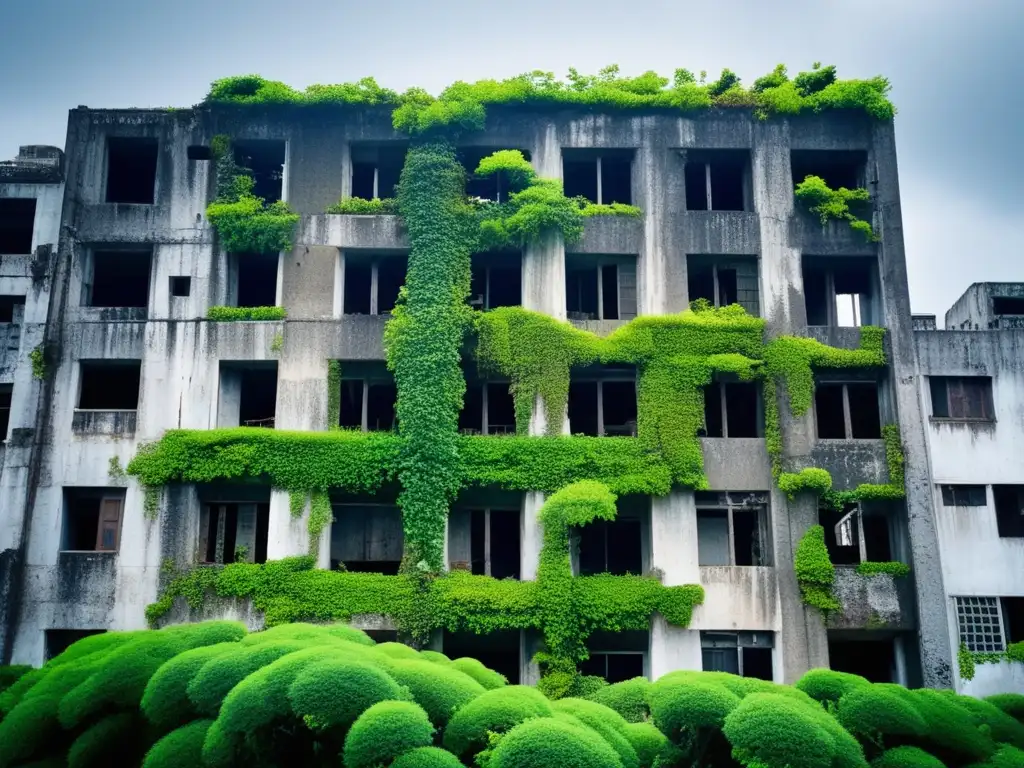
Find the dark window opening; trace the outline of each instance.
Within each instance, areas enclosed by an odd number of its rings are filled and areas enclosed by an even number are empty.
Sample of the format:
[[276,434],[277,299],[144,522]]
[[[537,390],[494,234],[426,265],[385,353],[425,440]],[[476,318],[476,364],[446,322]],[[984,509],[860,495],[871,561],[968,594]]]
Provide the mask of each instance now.
[[769,681],[773,680],[772,657],[772,648],[761,648],[745,647],[741,649],[744,677],[753,678]]
[[62,551],[117,551],[118,546],[120,526],[124,502],[124,489],[87,489],[65,488],[64,493],[64,520],[62,546]]
[[284,141],[270,140],[237,140],[232,143],[236,163],[250,174],[254,181],[254,195],[265,200],[267,204],[282,200],[284,166],[285,162],[286,146]]
[[686,209],[692,211],[705,210],[709,209],[707,182],[707,171],[704,163],[688,162],[685,167],[684,174],[686,201]]
[[463,402],[463,406],[459,415],[459,431],[467,434],[483,434],[483,420],[484,384],[467,383],[466,391]]
[[45,661],[49,661],[62,653],[73,644],[84,638],[105,633],[105,629],[50,629],[45,631],[44,639],[45,649]]
[[933,417],[969,420],[994,420],[994,411],[992,401],[992,381],[990,377],[979,376],[971,377],[950,377],[930,376],[929,380]]
[[398,183],[408,147],[403,141],[393,144],[379,145],[367,145],[353,144],[352,149],[352,196],[367,199],[378,198],[382,199],[396,197],[395,187]]
[[567,312],[570,316],[585,319],[598,319],[598,274],[596,269],[588,269],[584,270],[568,270],[566,283],[567,299]]
[[445,629],[442,643],[443,653],[453,660],[464,657],[475,658],[490,669],[506,677],[510,685],[518,685],[520,681],[521,647],[520,631],[516,630],[502,630],[480,635],[470,632],[450,632]]
[[637,412],[636,386],[634,381],[602,381],[603,397],[603,434],[607,435],[632,436],[636,434]]
[[397,630],[367,629],[363,632],[366,634],[378,644],[398,641],[398,634]]
[[371,310],[372,275],[372,264],[360,263],[350,259],[346,259],[344,269],[344,314],[370,314]]
[[407,259],[403,257],[390,257],[382,259],[378,262],[378,281],[377,314],[389,313],[394,309],[400,289],[405,283],[407,268]]
[[568,400],[568,415],[571,433],[578,435],[599,436],[598,419],[598,382],[583,382],[570,382],[570,388]]
[[32,244],[36,206],[36,198],[0,198],[0,254],[30,254],[32,250]]
[[240,386],[239,425],[244,426],[273,427],[276,413],[277,383],[277,369],[276,365],[266,368],[245,368],[240,371]]
[[724,437],[724,424],[722,416],[722,386],[716,382],[704,387],[705,412],[704,425],[700,436],[715,438]]
[[383,504],[344,504],[333,506],[334,519],[330,536],[330,557],[333,570],[342,566],[349,571],[397,575],[403,553],[404,538],[401,512],[397,507]]
[[139,397],[141,366],[141,361],[111,361],[107,362],[81,362],[78,408],[84,410],[137,410]]
[[632,204],[631,187],[631,162],[628,158],[602,157],[601,162],[601,202],[606,204],[611,203]]
[[895,656],[893,640],[838,641],[829,639],[828,644],[830,668],[836,671],[860,675],[873,683],[888,683],[895,682]]
[[170,279],[170,295],[173,297],[187,297],[190,295],[191,283],[191,277],[187,276],[172,276]]
[[372,431],[391,431],[395,424],[395,410],[397,398],[397,389],[393,383],[370,383],[367,389],[367,430]]
[[25,296],[8,295],[0,296],[0,323],[21,322],[24,314]]
[[398,575],[400,566],[400,561],[345,561],[346,570],[351,572],[370,573],[376,573],[384,575]]
[[237,307],[260,307],[275,306],[277,299],[277,274],[279,257],[276,253],[260,254],[246,254],[238,255],[238,282]]
[[95,251],[93,255],[93,270],[89,306],[94,307],[125,307],[144,308],[148,306],[148,300],[151,264],[151,252]]
[[891,562],[893,558],[890,536],[890,527],[888,518],[883,515],[863,515],[861,521],[865,543],[865,558],[867,562]]
[[621,682],[643,676],[644,672],[644,655],[640,652],[606,653],[597,652],[591,652],[589,658],[580,664],[580,674],[602,677],[610,684]]
[[849,402],[852,439],[881,439],[881,431],[879,401],[877,385],[873,383],[852,383],[845,385]]
[[733,508],[734,564],[738,566],[748,566],[763,565],[766,546],[762,540],[761,523],[760,517],[763,511],[756,508]]
[[808,325],[813,326],[829,326],[830,308],[830,301],[828,291],[828,283],[826,272],[805,267],[803,277],[805,301]]
[[575,160],[563,158],[563,176],[564,194],[568,197],[583,197],[591,202],[598,203],[598,176],[596,159],[580,160]]
[[606,573],[615,575],[642,574],[641,521],[636,519],[620,518],[612,521],[597,521],[579,529],[579,575],[588,575]]
[[724,385],[725,393],[728,436],[737,438],[752,437],[757,437],[758,394],[757,385],[753,383],[728,383]]
[[703,671],[719,671],[746,677],[772,681],[773,677],[773,639],[771,633],[761,632],[722,633],[710,632],[701,632],[702,667]]
[[[1024,315],[1024,297],[992,297],[994,315]],[[0,252],[2,252],[3,248],[0,248]]]
[[737,302],[737,277],[735,269],[727,269],[723,268],[718,270],[718,302],[717,306],[728,306]]
[[618,268],[614,265],[605,265],[601,267],[603,305],[602,310],[602,319],[614,320],[619,318],[618,298],[619,294],[618,285]]
[[949,507],[987,507],[987,500],[986,485],[941,485],[941,492],[943,505]]
[[631,183],[632,151],[621,152],[599,153],[588,150],[568,150],[563,153],[563,184],[565,195],[569,197],[583,197],[593,203],[609,204],[613,203],[632,204]]
[[207,519],[204,533],[201,537],[201,552],[206,563],[228,564],[235,562],[266,563],[269,526],[269,503],[212,503],[204,506],[204,515]]
[[266,563],[268,556],[269,524],[270,512],[270,505],[266,503],[257,504],[256,515],[256,537],[254,551],[254,562],[259,564]]
[[191,145],[187,147],[187,159],[195,161],[208,161],[213,159],[213,154],[211,146],[199,145]]
[[856,511],[856,505],[845,505],[844,509],[840,511],[824,508],[819,510],[819,519],[824,529],[826,548],[834,565],[855,565],[860,563],[861,516]]
[[9,384],[0,385],[0,442],[6,442],[8,436],[11,406],[12,400],[13,386]]
[[875,286],[875,260],[866,258],[832,259],[823,260],[817,257],[805,257],[803,261],[803,275],[805,304],[809,326],[858,327],[869,324],[877,313],[874,308]]
[[791,171],[794,185],[800,184],[809,174],[823,179],[830,188],[835,189],[842,187],[852,189],[866,186],[865,176],[866,172],[866,153],[862,151],[812,150],[792,150],[791,155]]
[[695,210],[745,211],[744,181],[749,165],[749,153],[744,150],[716,150],[714,151],[698,151],[688,153],[684,176],[687,210]]
[[364,382],[360,380],[341,380],[340,417],[339,425],[343,428],[362,429],[362,411]]
[[158,141],[153,138],[129,138],[109,137],[107,146],[108,151],[106,203],[153,204],[154,199],[158,152]]
[[[698,564],[702,566],[771,566],[772,560],[766,500],[759,495],[707,493],[697,495]],[[733,500],[737,496],[743,496],[742,500]]]
[[758,265],[756,257],[725,257],[694,254],[687,256],[687,268],[688,298],[691,303],[699,299],[707,301],[711,306],[721,307],[739,303],[750,315],[757,316],[759,311]]
[[[208,508],[207,546],[204,555],[204,562],[209,563],[235,562],[233,556],[237,534],[238,518],[238,509],[236,504],[228,505],[215,505]],[[223,531],[219,528],[223,524]]]
[[729,556],[730,552],[728,509],[697,509],[698,559],[700,566],[726,566],[731,564]]
[[339,427],[368,431],[390,431],[395,427],[397,392],[394,382],[390,380],[343,379],[341,382]]
[[1024,641],[1024,597],[1003,597],[1001,600],[1004,629],[1007,643],[1016,643]]
[[487,434],[510,434],[516,432],[516,424],[514,402],[508,383],[488,383],[487,388]]
[[997,522],[998,536],[1006,538],[1013,538],[1024,537],[1024,486],[1012,485],[993,485],[993,494]]
[[377,186],[378,176],[376,167],[373,163],[353,162],[352,179],[352,196],[364,199],[371,199],[379,197]]
[[511,578],[517,580],[520,576],[520,510],[506,510],[488,509],[486,510],[471,510],[470,515],[471,571],[476,575],[489,575],[497,579]]
[[521,254],[516,253],[493,256],[474,255],[471,260],[471,284],[469,304],[477,310],[487,310],[505,306],[520,306],[522,301],[522,267]]

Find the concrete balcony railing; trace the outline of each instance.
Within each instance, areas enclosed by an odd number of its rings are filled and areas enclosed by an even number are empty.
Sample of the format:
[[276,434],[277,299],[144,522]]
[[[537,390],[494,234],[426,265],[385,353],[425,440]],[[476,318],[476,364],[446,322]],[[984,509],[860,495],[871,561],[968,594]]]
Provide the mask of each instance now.
[[73,416],[72,431],[75,435],[88,436],[131,437],[135,435],[137,419],[137,410],[104,410],[76,409]]
[[408,237],[398,215],[372,215],[318,214],[302,217],[296,239],[296,245],[313,246],[331,246],[340,248],[363,249],[393,249],[402,250],[410,248]]
[[790,220],[790,241],[793,246],[800,249],[803,253],[819,256],[874,256],[877,251],[877,243],[869,242],[862,233],[853,230],[847,222],[833,220],[823,225],[817,215],[812,214],[805,210],[797,203],[793,216]]
[[916,628],[913,575],[898,578],[887,574],[861,576],[856,571],[856,566],[841,565],[835,567],[836,575],[834,591],[842,607],[840,611],[829,616],[828,625],[829,629],[888,630],[912,630]]
[[852,489],[863,483],[876,484],[884,484],[889,482],[885,445],[882,439],[818,439],[812,450],[810,465],[828,470],[833,480],[833,487],[838,490]]
[[688,211],[681,215],[683,222],[682,233],[684,240],[683,252],[690,253],[729,255],[747,255],[759,253],[761,249],[759,216],[756,212],[742,211]]

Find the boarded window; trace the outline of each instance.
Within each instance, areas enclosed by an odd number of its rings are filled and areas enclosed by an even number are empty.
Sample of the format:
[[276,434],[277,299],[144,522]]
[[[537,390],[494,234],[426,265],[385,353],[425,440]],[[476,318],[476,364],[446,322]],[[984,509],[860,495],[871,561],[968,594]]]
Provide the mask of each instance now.
[[952,377],[930,376],[929,381],[933,417],[966,420],[995,420],[992,398],[992,381],[990,377],[981,376],[969,377]]

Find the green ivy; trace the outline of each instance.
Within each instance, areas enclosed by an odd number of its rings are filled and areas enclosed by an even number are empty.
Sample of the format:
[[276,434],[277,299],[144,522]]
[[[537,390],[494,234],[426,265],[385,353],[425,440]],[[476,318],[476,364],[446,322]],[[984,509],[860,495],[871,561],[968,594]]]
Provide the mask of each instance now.
[[150,520],[156,520],[159,514],[159,507],[162,496],[162,486],[158,485],[154,485],[144,484],[143,514],[145,519]]
[[582,217],[609,216],[623,216],[633,218],[640,218],[643,214],[639,207],[627,204],[619,203],[601,204],[593,203],[588,201],[582,206],[581,213]]
[[864,188],[849,189],[842,187],[836,190],[831,189],[821,177],[809,175],[795,187],[795,197],[799,202],[807,207],[810,212],[818,215],[823,226],[831,219],[848,222],[851,229],[864,235],[868,242],[876,242],[880,239],[875,234],[870,223],[854,215],[850,209],[850,204],[864,204],[870,201],[868,190]]
[[778,488],[785,493],[792,500],[797,492],[811,491],[823,496],[831,490],[832,484],[832,478],[828,471],[820,468],[805,468],[796,473],[782,472],[777,479]]
[[327,363],[327,422],[326,429],[331,430],[340,430],[341,373],[340,361],[330,359]]
[[47,376],[47,370],[46,359],[44,351],[44,345],[40,344],[31,350],[29,355],[33,377],[39,380],[44,380]]
[[333,520],[332,509],[329,494],[325,491],[317,491],[311,494],[310,515],[308,522],[309,542],[310,553],[314,555],[318,552],[320,535]]
[[270,344],[270,352],[274,354],[280,354],[284,348],[284,338],[283,333],[279,332],[274,335],[274,336]]
[[222,322],[241,321],[277,321],[285,319],[286,315],[285,309],[279,306],[251,307],[211,306],[207,312],[207,320]]
[[974,679],[975,675],[975,662],[974,655],[968,648],[965,643],[961,642],[959,646],[957,655],[959,672],[961,679],[968,682]]
[[328,208],[326,213],[331,214],[360,215],[371,215],[398,214],[398,204],[395,198],[379,198],[367,199],[356,197],[341,200]]
[[909,575],[911,571],[910,565],[900,562],[876,562],[866,561],[857,565],[856,572],[862,576],[887,575],[897,578],[905,577]]
[[972,680],[975,675],[975,666],[981,664],[998,663],[1004,661],[1024,663],[1024,641],[1014,643],[1007,644],[1005,651],[1000,652],[971,652],[963,642],[958,651],[958,661],[961,678],[966,681]]
[[835,579],[835,569],[830,559],[824,540],[824,529],[820,524],[809,528],[800,541],[794,556],[794,567],[803,600],[806,604],[817,608],[824,614],[839,611],[841,606],[833,591]]

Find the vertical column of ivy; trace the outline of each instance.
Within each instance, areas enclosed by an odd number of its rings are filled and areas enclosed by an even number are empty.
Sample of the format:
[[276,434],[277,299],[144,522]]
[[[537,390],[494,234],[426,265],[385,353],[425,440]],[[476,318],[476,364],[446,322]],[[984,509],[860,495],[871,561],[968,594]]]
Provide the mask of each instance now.
[[384,335],[388,364],[394,375],[398,393],[396,410],[402,442],[398,466],[407,558],[434,571],[442,568],[445,522],[449,505],[460,486],[457,425],[465,388],[460,362],[461,344],[472,314],[466,302],[470,281],[470,255],[476,239],[474,217],[464,201],[464,172],[450,146],[444,143],[425,143],[410,148],[398,185],[398,206],[408,231],[411,245],[406,283]]

